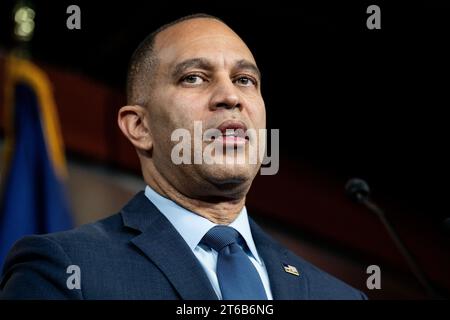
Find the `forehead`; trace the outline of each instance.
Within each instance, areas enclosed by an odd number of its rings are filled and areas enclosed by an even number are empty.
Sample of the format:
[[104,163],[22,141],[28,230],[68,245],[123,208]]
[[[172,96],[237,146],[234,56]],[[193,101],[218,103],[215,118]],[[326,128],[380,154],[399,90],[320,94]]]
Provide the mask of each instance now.
[[213,19],[203,18],[197,18],[182,22],[170,27],[158,34],[155,40],[155,48],[156,54],[160,63],[170,65],[183,60],[199,57],[205,57],[213,62],[219,61],[224,63],[245,60],[255,62],[254,58],[250,50],[238,35],[222,22]]

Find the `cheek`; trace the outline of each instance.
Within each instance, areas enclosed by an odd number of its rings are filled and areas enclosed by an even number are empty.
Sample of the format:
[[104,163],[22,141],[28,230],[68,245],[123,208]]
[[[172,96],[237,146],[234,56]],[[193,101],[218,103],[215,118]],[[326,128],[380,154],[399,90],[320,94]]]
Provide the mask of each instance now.
[[205,97],[204,96],[189,92],[175,92],[167,92],[166,98],[160,105],[159,111],[161,115],[161,121],[159,126],[172,132],[173,130],[183,128],[191,131],[194,127],[194,121],[204,119],[205,103]]
[[208,106],[209,99],[209,95],[204,93],[196,92],[193,90],[187,90],[176,93],[172,96],[171,101],[168,107],[173,108],[176,112],[175,116],[179,116],[180,121],[187,127],[193,127],[193,122],[205,120],[209,109]]
[[247,108],[250,120],[251,120],[256,128],[261,129],[265,128],[266,126],[266,113],[265,106],[263,98],[260,96],[258,97],[252,97],[247,100],[247,104],[248,108]]

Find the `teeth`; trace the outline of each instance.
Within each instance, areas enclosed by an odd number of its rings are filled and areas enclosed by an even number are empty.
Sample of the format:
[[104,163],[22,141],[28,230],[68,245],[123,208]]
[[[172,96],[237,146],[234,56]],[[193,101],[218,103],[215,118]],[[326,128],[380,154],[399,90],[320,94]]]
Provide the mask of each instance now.
[[236,133],[231,132],[227,132],[223,134],[226,136],[237,136]]

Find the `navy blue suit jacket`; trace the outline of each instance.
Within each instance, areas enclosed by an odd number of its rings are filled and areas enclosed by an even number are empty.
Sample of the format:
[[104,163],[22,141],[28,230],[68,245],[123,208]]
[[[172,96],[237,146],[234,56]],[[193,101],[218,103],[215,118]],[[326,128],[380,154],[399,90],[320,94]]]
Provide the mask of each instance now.
[[[0,286],[0,298],[5,299],[192,299],[199,300],[218,299],[201,265],[181,236],[164,216],[146,197],[144,192],[140,192],[117,214],[103,220],[68,231],[44,235],[28,236],[17,242],[11,250],[4,266]],[[365,295],[315,267],[297,256],[273,240],[250,219],[251,230],[258,252],[265,262],[274,299],[366,299]],[[67,268],[71,265],[80,266],[80,288],[69,289],[66,283],[72,273],[67,273]],[[299,272],[299,277],[284,271],[283,265],[295,266]]]

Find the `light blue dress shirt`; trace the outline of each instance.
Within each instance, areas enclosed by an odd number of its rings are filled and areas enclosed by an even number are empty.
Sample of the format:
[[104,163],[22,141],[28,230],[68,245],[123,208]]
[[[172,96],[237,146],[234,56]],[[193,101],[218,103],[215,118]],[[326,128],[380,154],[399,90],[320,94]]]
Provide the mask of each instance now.
[[[146,185],[145,195],[171,223],[187,243],[190,248],[201,264],[219,299],[222,299],[222,297],[216,272],[217,258],[218,252],[200,243],[201,240],[210,229],[217,225],[203,217],[192,212],[180,206],[171,200],[164,197],[157,193],[150,187]],[[243,248],[258,272],[262,281],[267,296],[269,300],[273,300],[268,275],[263,261],[259,256],[251,234],[246,208],[244,207],[241,211],[238,216],[229,226],[237,230],[241,235],[245,241],[248,248]]]

